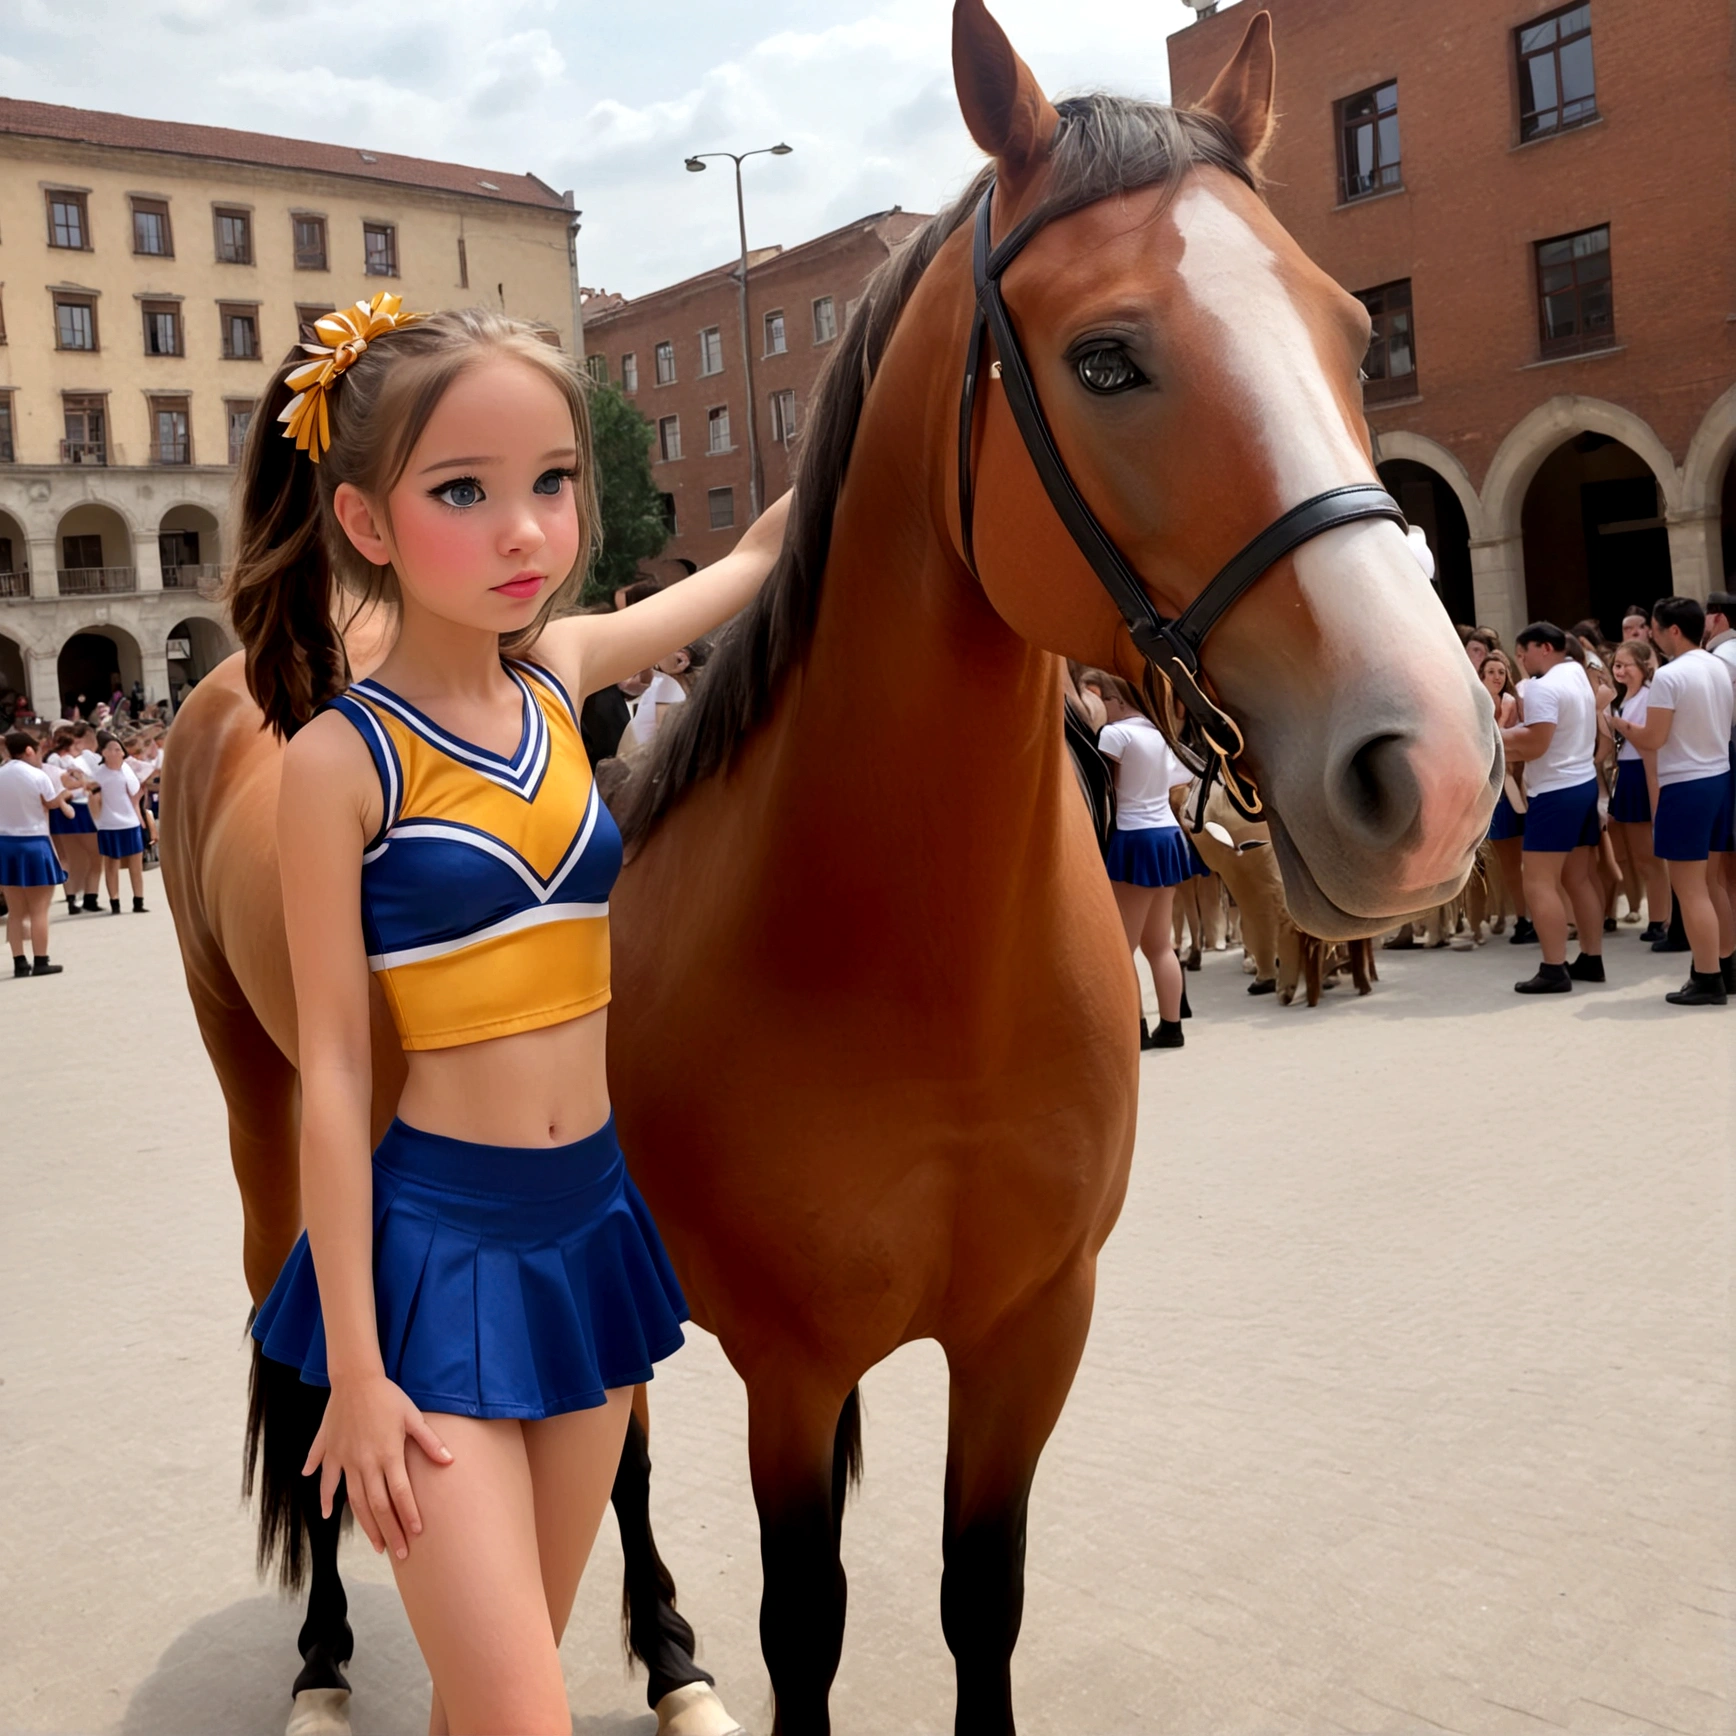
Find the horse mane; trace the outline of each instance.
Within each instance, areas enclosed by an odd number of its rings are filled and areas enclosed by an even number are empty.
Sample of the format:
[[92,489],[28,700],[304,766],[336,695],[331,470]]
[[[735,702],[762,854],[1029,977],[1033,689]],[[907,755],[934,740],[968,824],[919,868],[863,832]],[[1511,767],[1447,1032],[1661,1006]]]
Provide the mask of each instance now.
[[[643,843],[691,785],[728,769],[739,746],[767,719],[786,676],[805,658],[815,628],[834,515],[868,390],[904,308],[944,241],[972,218],[993,173],[992,163],[981,170],[955,202],[920,227],[875,270],[818,380],[801,445],[792,513],[783,550],[758,595],[723,632],[695,694],[661,726],[652,754],[627,782],[616,817],[628,848]],[[1034,215],[1045,221],[1110,196],[1180,177],[1196,166],[1218,167],[1258,190],[1255,174],[1224,123],[1212,114],[1098,92],[1066,99],[1056,105],[1060,121],[1051,149],[1047,187]]]

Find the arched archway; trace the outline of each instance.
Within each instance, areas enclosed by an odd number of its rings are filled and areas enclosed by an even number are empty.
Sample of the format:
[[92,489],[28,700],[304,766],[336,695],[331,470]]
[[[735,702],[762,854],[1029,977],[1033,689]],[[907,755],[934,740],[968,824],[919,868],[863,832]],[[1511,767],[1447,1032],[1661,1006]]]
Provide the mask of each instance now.
[[165,644],[170,697],[177,708],[188,690],[233,652],[234,647],[222,626],[205,615],[194,615],[177,622],[169,631]]
[[1474,593],[1469,524],[1458,494],[1446,477],[1427,464],[1412,458],[1383,458],[1376,468],[1381,480],[1400,505],[1410,523],[1423,531],[1435,560],[1435,589],[1450,617],[1456,624],[1478,625]]
[[1595,617],[1613,637],[1629,604],[1648,605],[1674,591],[1670,543],[1659,477],[1641,454],[1605,433],[1586,430],[1557,445],[1535,469],[1521,508],[1527,603],[1530,618],[1552,620],[1566,628],[1584,617]]
[[1685,513],[1717,517],[1716,534],[1708,537],[1716,567],[1712,587],[1730,589],[1730,576],[1736,572],[1736,385],[1725,391],[1707,411],[1695,433],[1683,465],[1683,496]]
[[0,599],[22,597],[30,595],[28,575],[28,545],[23,526],[10,514],[0,510]]
[[220,529],[216,516],[205,508],[190,504],[180,504],[166,511],[159,522],[158,543],[164,590],[210,590],[215,587],[221,572]]
[[125,593],[136,590],[136,574],[131,533],[125,519],[115,508],[96,502],[84,502],[67,511],[57,526],[58,593],[65,596]]
[[28,692],[28,682],[24,647],[5,634],[0,634],[0,727],[10,728],[17,700]]
[[130,693],[135,682],[142,680],[142,660],[137,642],[125,629],[102,624],[76,632],[63,643],[56,663],[63,715],[69,705],[78,705],[81,715],[88,716],[97,701],[108,701],[116,675],[124,692]]

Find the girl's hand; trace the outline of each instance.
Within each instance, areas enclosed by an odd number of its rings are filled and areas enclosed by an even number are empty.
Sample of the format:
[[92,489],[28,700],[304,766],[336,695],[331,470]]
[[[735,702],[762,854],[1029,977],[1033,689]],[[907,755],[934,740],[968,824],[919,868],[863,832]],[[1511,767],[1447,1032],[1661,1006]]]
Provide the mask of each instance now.
[[434,1465],[451,1464],[452,1456],[414,1403],[383,1372],[333,1381],[330,1399],[302,1475],[320,1471],[321,1515],[329,1519],[338,1478],[344,1478],[352,1510],[378,1554],[389,1542],[397,1559],[407,1558],[409,1536],[420,1534],[422,1525],[405,1464],[405,1438],[413,1439]]

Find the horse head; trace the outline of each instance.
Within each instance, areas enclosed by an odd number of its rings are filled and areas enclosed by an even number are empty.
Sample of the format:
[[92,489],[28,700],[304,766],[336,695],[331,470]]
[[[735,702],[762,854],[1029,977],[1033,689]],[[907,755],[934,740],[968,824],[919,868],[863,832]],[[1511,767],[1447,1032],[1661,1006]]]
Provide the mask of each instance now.
[[[966,124],[993,162],[990,243],[1029,231],[998,283],[1058,460],[1159,617],[1181,617],[1234,555],[1303,501],[1350,484],[1379,485],[1361,405],[1360,367],[1371,329],[1364,307],[1308,259],[1261,200],[1257,169],[1273,131],[1274,60],[1269,15],[1256,12],[1237,52],[1197,111],[1098,97],[1052,104],[980,0],[956,0],[953,42],[955,83]],[[1261,791],[1290,906],[1304,928],[1331,939],[1369,934],[1455,895],[1470,870],[1499,788],[1503,762],[1490,705],[1400,523],[1368,516],[1313,534],[1266,566],[1219,618],[1199,653],[1200,686],[1234,721],[1245,744],[1237,766]],[[1140,680],[1146,667],[1119,609],[1042,486],[1000,376],[1002,358],[982,373],[963,450],[965,482],[948,527],[994,610],[1027,641]]]

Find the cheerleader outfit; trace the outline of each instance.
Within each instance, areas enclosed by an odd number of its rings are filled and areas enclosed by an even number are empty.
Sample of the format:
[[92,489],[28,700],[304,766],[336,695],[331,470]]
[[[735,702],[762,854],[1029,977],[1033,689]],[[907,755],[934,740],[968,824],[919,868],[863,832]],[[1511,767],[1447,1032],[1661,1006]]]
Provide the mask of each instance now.
[[[1616,822],[1649,824],[1653,818],[1649,787],[1641,753],[1622,733],[1617,732],[1618,745],[1615,788],[1609,803],[1609,818]],[[1635,693],[1622,699],[1618,715],[1628,724],[1644,724],[1649,710],[1649,687],[1643,684]]]
[[[604,1006],[609,998],[608,896],[621,864],[621,838],[593,783],[574,705],[553,675],[529,663],[504,665],[523,700],[520,747],[505,757],[456,738],[375,680],[360,681],[330,705],[362,735],[383,786],[383,824],[362,855],[362,919],[369,956],[405,1050],[434,1050],[559,1024]],[[612,1117],[584,1139],[554,1148],[505,1147],[464,1141],[393,1122],[372,1157],[376,1320],[385,1373],[423,1410],[488,1418],[538,1418],[601,1405],[608,1390],[643,1382],[683,1342],[684,1300],[652,1219],[624,1165]],[[330,1386],[316,1275],[304,1232],[252,1328],[266,1358],[294,1366],[308,1384]]]
[[140,790],[139,780],[125,764],[116,769],[100,762],[91,779],[102,795],[100,816],[96,822],[99,852],[103,857],[121,861],[143,852],[145,845],[143,830],[135,804]]
[[15,758],[0,766],[0,886],[15,888],[61,885],[66,877],[50,841],[50,814],[42,804],[60,794],[60,781],[44,769]]
[[[97,829],[89,810],[88,798],[82,789],[69,793],[74,816],[69,818],[58,809],[49,815],[49,827],[51,836],[79,833],[94,833]],[[65,767],[76,767],[90,777],[103,766],[99,756],[90,752],[63,755],[53,754],[44,762],[44,766],[58,770]]]
[[1173,754],[1160,731],[1142,715],[1107,724],[1098,738],[1099,751],[1120,767],[1116,782],[1116,823],[1105,862],[1111,880],[1144,887],[1169,887],[1208,871],[1175,818],[1169,804],[1169,788],[1188,781],[1192,775]]

